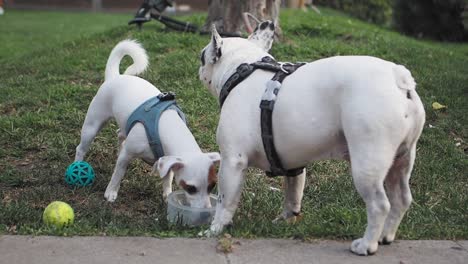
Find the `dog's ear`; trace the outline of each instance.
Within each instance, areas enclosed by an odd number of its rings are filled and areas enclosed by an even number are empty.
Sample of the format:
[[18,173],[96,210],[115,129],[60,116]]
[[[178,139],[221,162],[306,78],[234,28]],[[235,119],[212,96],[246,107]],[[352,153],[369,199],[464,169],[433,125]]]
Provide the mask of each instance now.
[[212,33],[210,45],[210,48],[208,52],[209,60],[210,60],[212,64],[216,63],[222,55],[222,48],[223,42],[222,38],[219,34],[216,29],[216,25],[212,24],[211,29]]
[[248,38],[248,40],[254,43],[265,51],[267,52],[271,49],[274,39],[275,26],[275,22],[267,20],[259,24],[258,24],[254,31]]
[[171,156],[164,156],[159,159],[153,166],[153,172],[158,171],[161,178],[163,178],[167,176],[171,169],[174,172],[176,172],[184,167],[184,165],[183,161],[179,157]]
[[207,156],[211,159],[213,163],[217,165],[220,162],[221,158],[220,154],[217,152],[209,152],[211,153],[206,153]]

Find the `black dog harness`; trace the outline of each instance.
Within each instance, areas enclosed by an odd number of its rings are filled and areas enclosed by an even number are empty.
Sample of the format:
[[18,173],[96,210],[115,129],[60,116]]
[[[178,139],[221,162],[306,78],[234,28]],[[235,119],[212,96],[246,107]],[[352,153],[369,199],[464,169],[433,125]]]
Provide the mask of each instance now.
[[255,70],[260,69],[276,73],[275,74],[272,79],[268,82],[260,104],[261,112],[261,131],[263,144],[266,155],[270,165],[270,171],[266,171],[267,176],[271,177],[283,175],[283,176],[294,177],[300,175],[303,171],[304,167],[296,168],[288,170],[284,168],[276,150],[274,143],[272,120],[272,115],[274,108],[275,102],[283,81],[286,77],[294,72],[306,63],[282,63],[276,62],[273,58],[266,56],[268,57],[263,57],[261,61],[255,62],[250,64],[244,63],[238,66],[235,73],[226,81],[221,90],[219,100],[221,108],[229,94],[233,89],[237,85],[251,75]]

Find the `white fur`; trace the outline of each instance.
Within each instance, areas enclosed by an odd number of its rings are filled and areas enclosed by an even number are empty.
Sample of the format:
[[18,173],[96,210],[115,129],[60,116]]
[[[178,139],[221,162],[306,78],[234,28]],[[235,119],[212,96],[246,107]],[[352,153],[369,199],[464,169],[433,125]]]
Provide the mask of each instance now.
[[[126,122],[132,112],[140,105],[148,99],[157,95],[161,92],[146,80],[132,75],[142,73],[148,65],[148,60],[145,50],[137,42],[130,40],[123,40],[113,49],[108,60],[106,68],[105,81],[101,86],[90,104],[81,132],[81,141],[76,150],[75,161],[82,160],[89,149],[91,143],[99,131],[109,119],[114,117],[119,127],[118,136],[120,144],[118,159],[111,180],[108,185],[104,197],[111,202],[115,201],[122,179],[131,160],[141,158],[152,165],[156,161],[148,142],[144,126],[139,123],[133,126],[128,135],[125,135]],[[167,110],[161,116],[159,123],[159,133],[166,156],[160,158],[157,166],[160,176],[164,179],[163,186],[163,195],[164,199],[172,190],[172,182],[174,174],[178,184],[183,180],[186,184],[195,186],[200,191],[192,195],[187,195],[192,207],[210,207],[210,200],[207,192],[209,168],[215,163],[219,161],[219,153],[203,153],[186,125],[174,110]],[[121,76],[119,72],[119,66],[121,59],[128,54],[135,62]]]
[[[306,64],[284,80],[276,102],[273,117],[274,143],[285,168],[303,167],[313,160],[332,159],[350,159],[354,184],[367,205],[368,225],[363,238],[354,241],[350,247],[355,254],[366,255],[376,252],[378,241],[392,242],[400,221],[412,201],[408,183],[415,157],[416,143],[422,131],[425,118],[424,108],[415,90],[415,83],[409,71],[403,66],[370,56],[339,56],[319,60]],[[216,214],[207,235],[218,234],[231,220],[239,202],[245,169],[250,165],[265,170],[269,170],[269,163],[265,155],[260,132],[260,111],[259,104],[268,81],[273,77],[273,73],[258,69],[248,78],[235,87],[227,98],[221,110],[217,136],[222,158],[219,175],[219,194],[222,200],[218,203]],[[204,49],[209,51],[214,44],[222,50],[222,56],[216,59],[210,58],[213,53],[206,52],[205,61],[216,61],[200,67],[200,79],[217,98],[223,85],[241,63],[252,63],[268,55],[269,43],[268,36],[273,36],[270,27],[252,33],[261,36],[252,41],[240,38],[224,38],[220,44],[212,42]],[[279,219],[287,218],[300,211],[305,178],[305,172],[298,177],[285,179],[285,197],[284,210]],[[268,43],[259,43],[263,39]]]
[[129,56],[133,59],[134,63],[128,67],[124,73],[124,75],[137,75],[142,73],[145,71],[149,64],[148,58],[146,52],[141,45],[137,42],[133,40],[123,40],[115,46],[110,55],[106,67],[105,76],[105,80],[108,80],[120,75],[119,68],[120,62],[125,55]]

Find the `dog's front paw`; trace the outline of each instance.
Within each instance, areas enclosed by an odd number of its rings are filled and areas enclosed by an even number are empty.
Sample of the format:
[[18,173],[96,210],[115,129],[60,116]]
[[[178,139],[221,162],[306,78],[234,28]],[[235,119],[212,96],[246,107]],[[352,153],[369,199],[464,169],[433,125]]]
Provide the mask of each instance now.
[[206,229],[208,230],[201,231],[197,234],[199,238],[200,237],[206,237],[208,238],[216,236],[214,233],[213,235],[210,229]]
[[388,245],[392,244],[393,240],[394,242],[395,235],[382,235],[381,238],[380,238],[378,243],[382,245]]
[[106,191],[104,195],[105,199],[109,202],[114,202],[116,200],[118,193],[117,191],[111,190],[106,190]]
[[351,251],[356,254],[362,256],[372,255],[376,253],[378,246],[377,242],[373,245],[368,243],[365,239],[361,238],[353,241],[350,248]]
[[223,225],[213,223],[210,227],[211,228],[204,231],[200,231],[202,232],[198,233],[198,236],[211,237],[215,237],[219,235],[222,231],[223,229]]

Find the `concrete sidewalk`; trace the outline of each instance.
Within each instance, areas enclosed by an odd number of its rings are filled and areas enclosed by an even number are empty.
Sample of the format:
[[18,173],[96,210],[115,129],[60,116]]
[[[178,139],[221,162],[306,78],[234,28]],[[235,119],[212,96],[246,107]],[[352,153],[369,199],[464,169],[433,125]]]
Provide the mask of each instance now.
[[217,239],[191,239],[179,238],[161,239],[145,237],[60,237],[0,236],[0,264],[28,264],[103,263],[107,264],[128,263],[177,264],[200,263],[210,264],[265,263],[271,264],[282,263],[294,264],[298,263],[349,264],[367,263],[386,264],[439,264],[443,263],[458,264],[468,264],[468,241],[397,241],[389,246],[380,246],[376,255],[367,257],[354,256],[348,249],[350,242],[330,241],[301,242],[294,240],[270,239],[246,240],[234,240],[239,242],[235,247],[232,253],[224,254],[216,251]]

